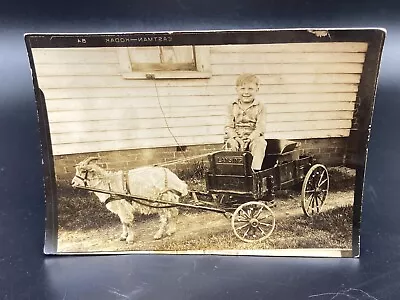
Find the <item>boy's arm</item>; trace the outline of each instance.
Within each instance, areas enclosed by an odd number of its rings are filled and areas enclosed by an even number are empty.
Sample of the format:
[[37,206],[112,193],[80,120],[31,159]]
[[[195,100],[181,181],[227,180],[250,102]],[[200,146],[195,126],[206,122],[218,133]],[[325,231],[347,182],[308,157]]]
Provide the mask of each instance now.
[[227,118],[226,119],[225,131],[227,135],[228,138],[233,138],[238,137],[238,136],[235,129],[235,118],[233,112],[233,106],[232,104],[228,106]]
[[266,128],[266,111],[264,106],[261,102],[259,105],[259,107],[260,109],[257,115],[256,127],[254,131],[249,135],[249,139],[252,140],[257,137],[262,136],[263,138]]

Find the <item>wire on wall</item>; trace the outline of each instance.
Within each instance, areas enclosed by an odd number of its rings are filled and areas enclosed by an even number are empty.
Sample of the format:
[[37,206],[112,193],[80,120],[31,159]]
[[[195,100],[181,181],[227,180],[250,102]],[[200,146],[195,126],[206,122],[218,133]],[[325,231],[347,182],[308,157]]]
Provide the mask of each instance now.
[[[177,139],[173,133],[170,127],[164,110],[161,103],[160,99],[157,85],[156,81],[155,76],[154,74],[146,74],[146,78],[148,79],[152,79],[153,81],[156,92],[158,103],[164,119],[164,121],[168,130],[170,134],[173,138],[175,142],[178,147],[178,149],[184,149],[179,143]],[[181,152],[184,157],[186,158],[184,151],[178,151]]]

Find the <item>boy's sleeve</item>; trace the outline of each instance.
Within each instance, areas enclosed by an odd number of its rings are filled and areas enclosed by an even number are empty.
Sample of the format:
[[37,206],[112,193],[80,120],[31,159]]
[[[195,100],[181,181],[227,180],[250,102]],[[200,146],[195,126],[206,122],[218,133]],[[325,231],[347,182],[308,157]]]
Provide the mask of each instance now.
[[228,138],[233,138],[238,136],[235,129],[235,118],[233,112],[233,106],[232,104],[228,106],[227,116],[225,126],[225,131],[227,135]]
[[265,136],[264,135],[266,128],[266,111],[264,106],[261,102],[259,105],[259,111],[257,117],[256,127],[254,131],[249,135],[249,139],[252,140],[257,137],[261,136]]

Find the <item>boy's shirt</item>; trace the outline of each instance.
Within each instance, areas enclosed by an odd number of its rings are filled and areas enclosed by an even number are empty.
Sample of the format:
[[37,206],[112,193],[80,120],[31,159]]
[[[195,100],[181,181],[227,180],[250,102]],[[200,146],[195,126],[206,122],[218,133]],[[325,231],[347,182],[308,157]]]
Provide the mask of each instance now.
[[243,109],[238,100],[236,100],[229,106],[228,113],[228,119],[225,128],[228,138],[238,137],[241,138],[248,138],[251,140],[259,136],[263,136],[265,132],[266,126],[266,121],[264,105],[255,98],[253,102],[247,109]]

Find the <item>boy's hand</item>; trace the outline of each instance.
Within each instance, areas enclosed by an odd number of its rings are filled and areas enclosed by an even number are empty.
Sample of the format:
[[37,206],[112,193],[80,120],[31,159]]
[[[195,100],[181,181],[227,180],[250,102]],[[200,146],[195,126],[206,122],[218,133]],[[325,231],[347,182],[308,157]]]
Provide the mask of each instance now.
[[242,138],[237,137],[234,139],[238,142],[239,146],[239,151],[244,151],[245,147],[244,149],[245,144],[244,140],[240,139]]
[[252,141],[248,138],[244,138],[243,140],[244,144],[243,147],[243,151],[245,151],[250,143]]
[[251,141],[251,140],[247,138],[243,138],[243,139],[237,137],[236,140],[237,141],[239,145],[239,149],[240,151],[244,151],[246,150],[248,146]]

